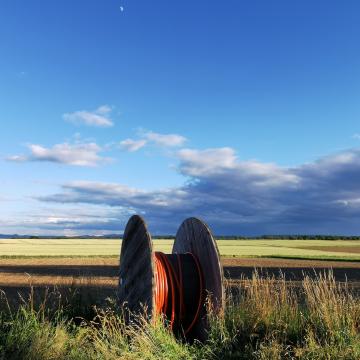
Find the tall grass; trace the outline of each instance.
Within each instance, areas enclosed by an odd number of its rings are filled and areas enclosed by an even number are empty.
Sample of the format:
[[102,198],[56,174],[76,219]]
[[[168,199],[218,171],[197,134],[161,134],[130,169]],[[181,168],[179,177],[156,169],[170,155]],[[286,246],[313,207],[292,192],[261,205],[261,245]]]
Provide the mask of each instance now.
[[[94,316],[86,308],[86,303],[83,309],[77,307],[82,320],[75,321],[71,303],[74,299],[68,298],[66,302],[53,294],[48,294],[42,302],[36,305],[31,296],[15,310],[6,305],[6,298],[2,296],[3,310],[0,314],[0,359],[88,359],[92,360],[139,359],[322,359],[360,359],[360,300],[347,283],[341,284],[336,282],[331,272],[313,278],[307,277],[300,283],[287,282],[284,278],[264,277],[255,272],[251,280],[242,280],[240,284],[234,287],[229,286],[226,310],[221,315],[211,312],[208,339],[204,344],[197,342],[189,344],[175,338],[159,319],[150,325],[143,318],[132,324],[126,324],[115,302],[108,301],[107,306],[92,309]],[[48,301],[52,295],[52,306]]]

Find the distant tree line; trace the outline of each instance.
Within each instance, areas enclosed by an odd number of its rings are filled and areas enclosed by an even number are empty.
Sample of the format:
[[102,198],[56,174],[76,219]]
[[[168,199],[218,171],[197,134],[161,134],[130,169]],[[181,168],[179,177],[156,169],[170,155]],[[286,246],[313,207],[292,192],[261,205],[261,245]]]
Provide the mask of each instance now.
[[272,235],[250,236],[246,236],[231,235],[227,236],[216,236],[216,240],[228,240],[232,239],[241,240],[241,239],[246,240],[255,240],[266,239],[273,240],[278,239],[283,240],[287,239],[292,240],[360,240],[360,236],[355,236],[333,235]]
[[[360,236],[329,235],[269,235],[253,236],[231,235],[218,235],[214,237],[218,240],[255,240],[266,239],[273,240],[277,239],[302,240],[360,240]],[[11,238],[16,239],[20,238],[25,239],[88,239],[122,239],[123,236],[119,234],[112,234],[100,236],[96,236],[86,235],[69,237],[63,236],[46,236],[26,235],[22,235],[14,234],[10,235],[0,234],[0,238]],[[172,240],[175,239],[175,235],[155,235],[151,238],[162,240],[168,239]]]

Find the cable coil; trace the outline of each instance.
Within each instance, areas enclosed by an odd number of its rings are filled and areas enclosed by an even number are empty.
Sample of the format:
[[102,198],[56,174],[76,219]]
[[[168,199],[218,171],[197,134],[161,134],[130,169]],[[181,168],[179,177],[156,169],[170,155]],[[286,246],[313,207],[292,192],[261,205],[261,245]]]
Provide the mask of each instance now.
[[[198,290],[198,302],[194,314],[188,314],[185,306],[184,295],[184,288],[183,269],[182,256],[176,253],[176,269],[166,255],[161,252],[155,252],[155,280],[156,284],[155,289],[155,310],[157,315],[165,315],[169,320],[170,329],[173,329],[175,324],[177,324],[182,327],[185,335],[189,333],[199,318],[203,301],[204,285],[202,270],[199,261],[195,255],[191,253],[183,254],[191,256],[195,265],[199,283]],[[184,320],[187,319],[188,325],[184,326]]]

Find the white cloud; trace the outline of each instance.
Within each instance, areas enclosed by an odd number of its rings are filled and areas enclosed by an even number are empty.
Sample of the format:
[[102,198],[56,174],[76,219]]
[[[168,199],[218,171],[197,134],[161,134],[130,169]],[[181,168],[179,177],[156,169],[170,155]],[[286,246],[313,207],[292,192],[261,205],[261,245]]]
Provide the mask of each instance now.
[[131,152],[137,151],[142,148],[146,145],[151,143],[163,147],[177,147],[183,145],[187,140],[186,138],[180,135],[176,134],[164,134],[156,133],[152,131],[140,131],[139,135],[142,139],[132,139],[128,138],[120,142],[120,146],[125,150]]
[[66,121],[71,122],[75,124],[83,124],[91,126],[102,127],[110,127],[114,125],[110,117],[110,113],[112,109],[107,105],[102,105],[94,111],[90,111],[84,110],[78,111],[71,113],[67,113],[63,114],[63,119]]
[[14,155],[6,157],[6,160],[16,162],[24,162],[28,160],[28,158],[26,156],[22,155]]
[[236,159],[235,152],[232,148],[225,147],[223,148],[218,148],[202,150],[186,149],[182,149],[178,151],[178,156],[181,161],[181,166],[180,168],[182,172],[188,175],[195,176],[204,175],[212,173],[217,173],[225,169],[229,169],[234,167],[236,163]]
[[290,170],[281,168],[275,164],[259,162],[255,160],[241,161],[238,160],[234,149],[227,147],[215,148],[202,150],[188,149],[183,149],[178,152],[178,156],[180,160],[180,164],[179,169],[182,174],[195,178],[202,178],[211,179],[209,178],[226,179],[228,176],[233,182],[237,181],[243,183],[250,183],[255,186],[277,186],[280,184],[296,185],[300,180],[297,175]]
[[352,135],[352,138],[359,140],[360,140],[360,134],[358,133],[356,133]]
[[167,147],[175,147],[182,146],[187,140],[185,137],[177,134],[161,134],[150,131],[142,134],[142,136],[150,142],[152,142],[156,144],[157,145]]
[[[95,204],[123,210],[121,221],[125,222],[127,216],[135,212],[143,214],[148,221],[151,229],[158,233],[173,233],[184,218],[191,216],[200,216],[219,234],[307,233],[332,233],[355,234],[360,232],[359,216],[360,218],[360,149],[353,149],[322,158],[314,162],[295,167],[281,167],[275,164],[251,160],[243,161],[237,158],[234,149],[228,148],[203,150],[185,149],[179,151],[179,171],[190,179],[180,187],[147,191],[116,183],[76,182],[64,185],[58,194],[42,197],[40,201],[59,203]],[[106,230],[117,228],[119,220],[106,225]],[[98,229],[104,229],[103,225],[99,222]]]
[[112,110],[112,108],[108,105],[103,105],[99,107],[96,111],[97,113],[102,114],[106,114],[111,112]]
[[147,142],[146,140],[141,140],[143,139],[137,140],[130,139],[126,139],[120,142],[120,144],[121,148],[125,150],[130,152],[134,152],[137,151],[145,146]]
[[19,155],[9,156],[6,160],[19,162],[30,161],[44,161],[79,166],[85,166],[92,167],[109,161],[111,159],[100,156],[99,154],[103,149],[95,143],[91,142],[92,143],[81,143],[71,144],[67,143],[57,144],[50,148],[47,148],[41,145],[33,144],[28,145],[31,154],[27,156]]
[[9,212],[0,218],[0,225],[2,229],[2,233],[10,233],[58,235],[62,234],[66,236],[78,235],[86,233],[92,235],[102,235],[108,233],[122,233],[122,228],[118,226],[116,230],[113,230],[115,223],[123,225],[124,221],[129,213],[113,207],[107,207],[89,204],[75,206],[58,204],[56,205],[52,204],[49,206],[43,206],[40,208],[35,208],[30,212],[26,214],[13,213]]

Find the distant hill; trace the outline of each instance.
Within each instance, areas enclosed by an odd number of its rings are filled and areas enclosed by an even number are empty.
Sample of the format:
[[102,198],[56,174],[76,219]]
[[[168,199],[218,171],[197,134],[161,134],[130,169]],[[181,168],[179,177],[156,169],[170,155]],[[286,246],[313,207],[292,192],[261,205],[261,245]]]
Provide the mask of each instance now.
[[10,234],[0,234],[0,239],[53,239],[117,239],[122,238],[122,235],[116,234],[112,234],[99,236],[87,235],[82,235],[70,237],[71,236],[42,236],[32,235]]

